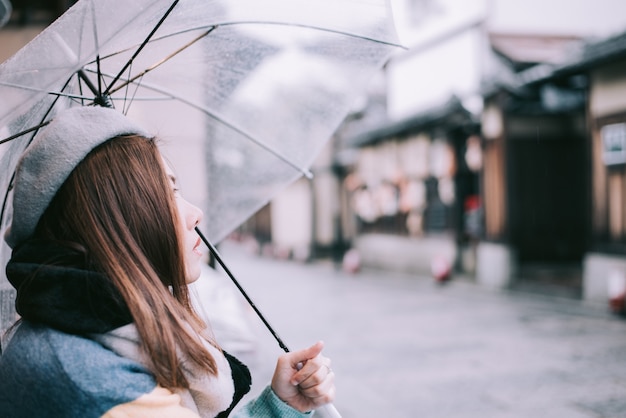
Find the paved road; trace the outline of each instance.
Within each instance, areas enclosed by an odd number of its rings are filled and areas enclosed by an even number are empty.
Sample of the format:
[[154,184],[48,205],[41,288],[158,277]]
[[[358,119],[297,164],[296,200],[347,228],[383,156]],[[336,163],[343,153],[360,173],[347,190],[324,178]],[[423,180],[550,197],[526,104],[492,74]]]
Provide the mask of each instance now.
[[[613,316],[600,307],[584,305],[579,301],[518,293],[489,291],[466,280],[456,280],[444,286],[435,285],[429,278],[371,271],[350,275],[336,271],[331,264],[318,263],[306,265],[251,256],[242,249],[227,243],[220,250],[231,269],[290,348],[296,349],[324,339],[337,376],[337,408],[345,418],[417,417],[556,418],[626,417],[626,321]],[[257,319],[251,318],[257,351],[244,354],[252,369],[256,393],[269,381],[276,356],[282,352]]]

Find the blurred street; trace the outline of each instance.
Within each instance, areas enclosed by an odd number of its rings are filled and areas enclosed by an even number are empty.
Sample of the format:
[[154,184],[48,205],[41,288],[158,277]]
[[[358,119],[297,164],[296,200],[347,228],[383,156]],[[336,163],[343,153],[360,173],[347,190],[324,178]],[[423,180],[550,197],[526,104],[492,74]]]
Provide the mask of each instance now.
[[[337,270],[329,263],[303,264],[254,256],[235,244],[226,241],[219,249],[229,267],[286,344],[293,350],[312,344],[319,339],[326,341],[325,354],[332,358],[338,392],[335,404],[344,418],[465,417],[497,418],[560,417],[567,418],[626,417],[626,321],[609,314],[604,307],[573,300],[521,293],[490,291],[460,277],[441,287],[428,278],[372,270],[349,275]],[[283,352],[249,309],[252,332],[256,335],[256,352],[241,353],[241,357],[251,366],[254,382],[253,394],[258,393],[270,379],[276,357]]]
[[[376,7],[376,1],[348,1],[351,6],[361,5],[372,12],[345,13],[349,8],[330,2],[328,11],[315,1],[243,7],[243,2],[197,2],[203,8],[219,7],[220,13],[181,19],[181,26],[220,16],[220,23],[192,42],[173,48],[169,25],[185,38],[192,33],[171,22],[189,11],[191,2],[144,2],[165,17],[153,33],[153,15],[149,19],[122,18],[121,12],[95,16],[103,3],[79,1],[92,16],[62,30],[57,22],[43,54],[30,52],[8,60],[77,1],[0,1],[0,155],[16,163],[14,128],[35,120],[47,123],[56,111],[37,114],[49,104],[56,108],[77,104],[89,79],[93,86],[118,73],[118,65],[131,49],[113,47],[118,35],[129,30],[130,45],[155,34],[128,62],[128,89],[106,89],[96,102],[109,102],[108,92],[132,93],[132,109],[120,100],[109,101],[162,138],[161,149],[175,169],[184,197],[205,212],[206,226],[224,226],[224,234],[236,227],[272,248],[276,257],[307,259],[313,247],[330,252],[349,245],[368,269],[349,275],[325,259],[307,263],[256,256],[248,248],[230,241],[220,244],[225,260],[267,319],[293,351],[323,340],[337,378],[336,406],[344,418],[626,418],[626,2],[622,0],[393,0]],[[228,278],[207,268],[201,281],[191,288],[201,316],[209,318],[220,344],[250,366],[255,384],[248,398],[257,395],[270,380],[280,348]],[[359,41],[347,49],[342,42],[357,38],[390,10],[404,51],[394,53],[346,112],[350,114],[333,115],[341,102],[330,92],[352,77],[325,70],[340,61],[358,67],[374,54]],[[249,146],[294,144],[286,160],[316,174],[298,179],[240,226],[243,216],[227,228],[225,220],[245,202],[258,209],[257,192],[275,190],[259,179],[274,179],[269,171],[282,165],[266,164]],[[221,18],[294,15],[294,24],[277,26],[270,30],[230,30]],[[0,275],[0,332],[15,321],[14,290],[4,275]],[[476,277],[458,276],[442,286],[426,275],[436,267],[442,277],[454,266]],[[279,31],[331,26],[319,40],[312,34],[275,36]],[[356,25],[360,34],[333,41],[330,37]],[[171,89],[154,86],[148,77],[172,81]],[[213,198],[233,195],[235,204],[219,206]],[[625,317],[608,312],[607,299],[612,298]],[[314,139],[330,138],[327,148],[309,147]],[[4,167],[7,198],[13,170]],[[183,98],[184,108],[173,110],[171,97]],[[12,205],[0,218],[7,227]],[[319,153],[312,165],[299,159]],[[251,167],[263,167],[262,177],[251,174]],[[110,61],[115,70],[102,71],[100,65]],[[552,287],[551,297],[533,287]],[[244,33],[247,48],[232,36]],[[338,54],[323,61],[318,52]],[[8,261],[9,247],[0,247]],[[225,43],[223,51],[212,40]]]

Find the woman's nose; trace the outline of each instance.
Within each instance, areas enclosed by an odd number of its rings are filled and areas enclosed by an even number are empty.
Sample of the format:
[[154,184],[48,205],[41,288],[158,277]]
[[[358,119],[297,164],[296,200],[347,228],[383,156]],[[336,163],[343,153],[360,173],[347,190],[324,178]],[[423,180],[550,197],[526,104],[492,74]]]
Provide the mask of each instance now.
[[188,211],[187,222],[189,228],[192,229],[199,225],[203,218],[203,213],[201,209],[191,203],[187,202],[188,207]]

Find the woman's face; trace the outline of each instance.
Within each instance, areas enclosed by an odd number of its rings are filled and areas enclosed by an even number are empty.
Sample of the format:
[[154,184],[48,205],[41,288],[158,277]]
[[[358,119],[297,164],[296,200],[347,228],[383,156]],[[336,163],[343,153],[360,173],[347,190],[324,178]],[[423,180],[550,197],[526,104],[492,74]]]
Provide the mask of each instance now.
[[178,227],[181,233],[183,241],[183,252],[185,267],[186,279],[187,283],[193,282],[199,278],[201,273],[201,263],[204,257],[201,248],[201,241],[195,229],[201,220],[203,215],[202,211],[197,207],[193,205],[183,198],[179,191],[174,173],[167,161],[163,160],[166,172],[173,190],[177,207],[179,221],[180,223]]

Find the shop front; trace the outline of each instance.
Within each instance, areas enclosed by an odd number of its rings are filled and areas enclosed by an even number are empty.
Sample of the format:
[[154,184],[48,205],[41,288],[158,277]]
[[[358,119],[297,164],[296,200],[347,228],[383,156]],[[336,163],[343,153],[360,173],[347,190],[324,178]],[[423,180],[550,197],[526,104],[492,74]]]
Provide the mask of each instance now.
[[352,245],[359,253],[363,264],[371,267],[392,269],[418,273],[439,275],[438,270],[462,273],[472,272],[475,267],[473,256],[473,244],[479,235],[481,206],[479,194],[480,140],[476,135],[476,122],[457,100],[453,99],[444,106],[422,115],[383,127],[351,139],[351,143],[358,151],[353,165],[347,170],[343,183],[343,192],[350,209],[349,218],[343,222],[352,222],[355,232]]

